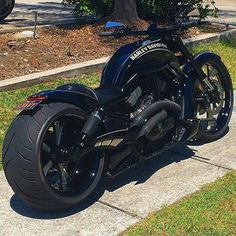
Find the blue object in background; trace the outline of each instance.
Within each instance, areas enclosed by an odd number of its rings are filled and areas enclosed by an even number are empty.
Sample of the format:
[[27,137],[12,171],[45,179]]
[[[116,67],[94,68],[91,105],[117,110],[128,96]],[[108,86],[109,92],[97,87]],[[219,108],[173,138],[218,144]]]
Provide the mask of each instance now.
[[113,28],[126,28],[126,26],[122,23],[118,22],[114,22],[110,21],[106,23],[105,27],[106,29]]

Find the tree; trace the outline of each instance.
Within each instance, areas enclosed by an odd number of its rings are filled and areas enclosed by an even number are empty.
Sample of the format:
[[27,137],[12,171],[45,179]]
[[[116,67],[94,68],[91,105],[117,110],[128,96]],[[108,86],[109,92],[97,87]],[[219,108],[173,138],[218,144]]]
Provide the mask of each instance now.
[[[118,21],[123,21],[131,23],[136,22],[139,18],[139,17],[147,20],[151,20],[174,21],[176,17],[181,10],[182,15],[186,17],[188,13],[194,9],[198,9],[200,13],[201,18],[205,18],[209,14],[216,15],[218,10],[215,6],[215,2],[212,0],[208,0],[212,3],[206,4],[206,0],[62,0],[66,4],[71,4],[75,6],[74,13],[79,16],[83,16],[85,14],[93,14],[99,17],[104,17],[111,16]],[[210,6],[213,6],[213,10],[214,11],[210,10]]]
[[114,11],[113,15],[115,18],[120,20],[120,21],[132,23],[137,21],[139,18],[137,12],[136,0],[114,0]]

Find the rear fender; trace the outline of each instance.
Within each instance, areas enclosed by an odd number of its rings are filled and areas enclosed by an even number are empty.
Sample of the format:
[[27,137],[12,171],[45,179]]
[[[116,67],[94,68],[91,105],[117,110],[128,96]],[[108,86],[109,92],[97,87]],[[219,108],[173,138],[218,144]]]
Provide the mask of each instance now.
[[77,84],[68,84],[59,87],[55,90],[46,91],[40,92],[31,96],[26,100],[31,101],[41,101],[42,103],[55,102],[63,102],[75,105],[76,106],[81,107],[84,111],[89,112],[93,110],[97,107],[98,103],[98,100],[96,95],[92,89],[88,88],[85,86]]

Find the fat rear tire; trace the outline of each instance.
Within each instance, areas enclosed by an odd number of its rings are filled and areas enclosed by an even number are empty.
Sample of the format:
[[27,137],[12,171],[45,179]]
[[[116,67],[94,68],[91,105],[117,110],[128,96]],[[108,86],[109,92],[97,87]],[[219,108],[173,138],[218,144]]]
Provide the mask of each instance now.
[[50,104],[43,104],[41,105],[33,111],[23,111],[15,118],[8,131],[5,138],[3,148],[3,167],[7,179],[14,192],[24,201],[29,205],[35,208],[48,211],[66,209],[78,204],[92,193],[101,177],[104,164],[104,158],[100,159],[99,167],[93,182],[87,191],[75,197],[62,196],[49,186],[42,171],[39,147],[40,140],[45,128],[54,117],[65,114],[75,114],[85,118],[85,120],[87,116],[85,112],[77,107],[66,103],[54,103]]

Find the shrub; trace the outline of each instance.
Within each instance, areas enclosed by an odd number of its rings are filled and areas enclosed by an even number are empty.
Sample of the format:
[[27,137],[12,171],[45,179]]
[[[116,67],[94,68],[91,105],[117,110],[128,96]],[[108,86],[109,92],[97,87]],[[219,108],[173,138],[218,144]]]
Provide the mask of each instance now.
[[[140,17],[151,20],[158,19],[165,20],[169,21],[174,19],[180,11],[182,13],[183,17],[187,17],[188,13],[195,9],[199,9],[200,17],[205,18],[209,13],[209,7],[212,5],[214,8],[213,14],[217,13],[217,7],[216,9],[214,0],[207,4],[203,4],[207,0],[136,0],[138,13]],[[113,0],[62,0],[66,4],[71,4],[75,6],[74,12],[80,16],[84,14],[95,14],[101,16],[107,16],[111,14],[113,10]]]
[[215,2],[213,1],[207,1],[209,2],[205,4],[206,0],[138,0],[137,3],[138,7],[138,12],[140,17],[148,19],[160,19],[169,21],[172,20],[178,16],[180,12],[185,19],[189,13],[195,9],[198,9],[201,18],[205,18],[210,12],[210,6],[212,6],[214,10],[213,9],[214,15],[217,11],[217,8],[215,6]]
[[65,4],[69,4],[74,6],[74,12],[77,16],[81,16],[85,14],[94,14],[102,16],[105,16],[110,15],[113,9],[113,0],[63,0],[64,5]]

